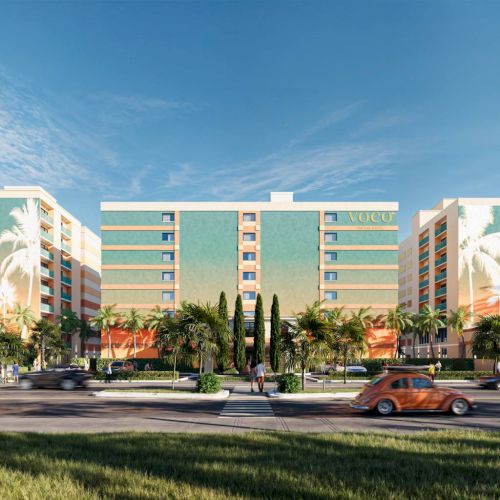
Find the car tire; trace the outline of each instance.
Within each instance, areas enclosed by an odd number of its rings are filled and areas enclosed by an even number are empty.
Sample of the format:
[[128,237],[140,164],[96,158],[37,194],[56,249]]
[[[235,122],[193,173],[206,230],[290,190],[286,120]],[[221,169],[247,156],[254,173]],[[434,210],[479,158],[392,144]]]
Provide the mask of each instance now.
[[385,416],[390,415],[394,410],[394,405],[392,401],[387,399],[382,399],[377,403],[376,407],[378,414]]
[[469,405],[466,400],[461,398],[456,398],[458,399],[453,400],[450,406],[450,410],[454,415],[458,416],[462,416],[466,414],[469,409]]
[[76,383],[71,379],[63,379],[60,385],[63,390],[71,390],[75,389],[76,385]]
[[22,379],[20,382],[20,388],[24,390],[30,390],[34,388],[35,387],[34,382],[28,379]]

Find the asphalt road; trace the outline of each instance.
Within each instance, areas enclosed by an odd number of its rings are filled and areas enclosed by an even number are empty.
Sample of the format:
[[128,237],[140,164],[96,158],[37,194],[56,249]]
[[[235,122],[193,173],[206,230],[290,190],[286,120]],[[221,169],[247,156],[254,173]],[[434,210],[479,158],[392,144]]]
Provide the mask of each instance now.
[[[479,429],[500,431],[500,391],[487,391],[470,386],[457,385],[458,388],[474,398],[479,407],[465,416],[459,417],[437,413],[408,413],[384,417],[361,413],[351,409],[346,400],[305,400],[299,401],[271,400],[257,394],[250,396],[260,403],[265,399],[270,403],[274,416],[225,417],[220,414],[227,400],[211,401],[171,400],[136,400],[96,398],[91,393],[104,388],[101,384],[89,389],[81,389],[71,392],[46,389],[24,391],[12,386],[0,387],[0,429],[4,431],[103,432],[133,430],[137,431],[198,432],[237,432],[255,430],[275,430],[317,432],[374,431],[410,432],[435,429]],[[248,386],[237,387],[239,392],[248,392]],[[126,387],[149,387],[144,385],[126,384]],[[149,388],[157,388],[159,384],[153,384]],[[121,389],[125,386],[117,384]]]

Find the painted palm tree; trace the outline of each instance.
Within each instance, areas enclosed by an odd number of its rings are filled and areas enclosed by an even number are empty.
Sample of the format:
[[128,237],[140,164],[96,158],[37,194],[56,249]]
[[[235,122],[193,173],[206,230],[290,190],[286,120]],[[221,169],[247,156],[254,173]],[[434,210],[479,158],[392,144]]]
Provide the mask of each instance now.
[[433,339],[433,335],[437,334],[439,328],[445,327],[446,323],[442,319],[440,310],[434,310],[427,304],[425,304],[419,316],[419,323],[420,327],[423,332],[429,333],[429,345],[431,353],[431,357],[435,359],[434,350]]
[[96,326],[101,331],[105,331],[107,335],[108,347],[107,351],[107,355],[108,359],[111,358],[111,328],[115,326],[119,320],[121,316],[113,309],[116,307],[116,303],[112,305],[106,305],[100,308],[97,314],[97,316],[90,320],[91,325]]
[[497,303],[498,311],[499,316],[500,314],[500,284],[498,285],[494,285],[490,287],[486,287],[486,290],[490,292],[492,295],[487,301],[487,305],[493,306]]
[[383,315],[379,315],[375,316],[371,313],[371,307],[362,308],[355,312],[353,310],[351,313],[351,318],[356,321],[361,325],[364,330],[375,327],[378,324],[384,319]]
[[123,318],[123,322],[121,324],[121,328],[131,333],[133,337],[133,358],[136,358],[137,343],[136,342],[137,335],[141,330],[145,328],[145,320],[143,315],[136,309],[132,308],[124,314]]
[[500,265],[497,259],[500,255],[500,232],[492,233],[485,235],[486,229],[493,223],[494,217],[493,208],[488,206],[465,206],[459,220],[459,245],[460,249],[459,260],[459,276],[467,272],[469,292],[470,310],[470,321],[472,324],[474,317],[474,298],[473,275],[478,270],[484,273],[492,282],[494,286],[500,284]]
[[451,310],[448,319],[448,323],[452,329],[456,332],[457,336],[460,340],[460,357],[465,359],[466,352],[464,335],[464,331],[467,321],[468,314],[466,310],[462,305],[455,311]]
[[29,305],[24,307],[16,303],[12,314],[11,321],[15,322],[18,328],[21,333],[21,338],[24,339],[27,337],[27,332],[30,327],[34,324],[36,319],[34,314]]
[[9,282],[8,278],[4,276],[0,281],[0,302],[2,309],[2,315],[3,321],[5,321],[7,313],[8,308],[12,309],[16,301],[16,296],[15,287]]
[[397,358],[399,355],[401,350],[400,345],[400,341],[401,335],[411,327],[413,323],[411,315],[404,310],[403,306],[399,305],[394,309],[388,311],[385,321],[386,328],[388,328],[396,337],[396,348],[394,357]]
[[27,305],[31,304],[34,279],[40,263],[40,220],[38,203],[34,199],[30,198],[22,208],[16,207],[9,214],[15,219],[16,223],[11,229],[5,230],[0,234],[0,244],[9,243],[12,245],[12,252],[5,258],[0,267],[0,272],[9,276],[18,270],[29,279],[27,301]]

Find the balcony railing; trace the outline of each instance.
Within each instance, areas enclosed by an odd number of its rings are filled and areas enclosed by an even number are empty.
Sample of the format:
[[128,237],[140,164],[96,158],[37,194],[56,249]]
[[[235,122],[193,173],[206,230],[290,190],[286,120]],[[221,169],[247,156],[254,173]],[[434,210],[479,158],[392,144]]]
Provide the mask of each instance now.
[[43,293],[47,295],[53,296],[54,295],[54,291],[53,288],[50,287],[42,284],[40,288],[41,288],[41,293]]
[[62,234],[68,237],[69,238],[71,238],[72,234],[72,231],[68,228],[64,226],[61,226],[61,230]]
[[448,256],[444,255],[435,261],[435,265],[436,267],[442,265],[442,264],[447,262],[447,257]]
[[446,237],[445,239],[441,241],[441,242],[436,245],[435,250],[436,252],[440,250],[445,247],[446,247],[447,243]]
[[53,306],[49,304],[41,303],[41,304],[40,308],[42,312],[51,313],[55,312],[54,311],[54,307]]
[[42,256],[53,261],[54,259],[54,254],[43,248],[40,249],[41,255]]
[[41,214],[41,219],[53,226],[53,222],[54,222],[53,218],[49,215],[42,211]]
[[71,269],[72,267],[71,261],[67,261],[61,258],[61,266],[62,266],[68,269]]
[[423,266],[423,267],[419,269],[419,275],[424,274],[429,271],[429,265],[427,265]]
[[425,237],[419,241],[419,247],[421,247],[428,243],[429,241],[429,236],[427,236]]
[[71,302],[71,295],[64,292],[61,292],[61,299],[67,301]]
[[447,277],[447,271],[445,270],[435,276],[435,282],[441,281]]
[[67,285],[71,286],[72,282],[71,278],[65,276],[61,276],[61,282]]
[[443,233],[447,230],[447,224],[445,223],[440,226],[440,227],[436,229],[435,234],[435,236],[438,236]]
[[428,294],[424,294],[419,296],[419,302],[423,302],[428,301],[429,297],[429,295]]
[[429,284],[429,280],[427,279],[425,280],[424,280],[420,282],[419,283],[419,287],[420,289],[423,288],[427,287]]
[[51,242],[52,244],[53,240],[53,235],[48,232],[41,229],[40,232],[41,237],[47,241]]
[[43,266],[41,266],[41,274],[48,277],[53,278],[54,276],[54,272],[49,269]]
[[447,294],[447,289],[446,287],[442,287],[442,288],[437,289],[435,293],[435,297],[440,297]]
[[419,261],[423,260],[427,258],[428,258],[429,254],[429,252],[427,249],[426,251],[420,254],[419,255]]
[[61,242],[61,249],[68,253],[68,254],[71,253],[71,247],[62,241]]
[[436,310],[440,310],[442,311],[447,309],[447,304],[445,303],[440,303],[442,304],[437,304],[435,307]]

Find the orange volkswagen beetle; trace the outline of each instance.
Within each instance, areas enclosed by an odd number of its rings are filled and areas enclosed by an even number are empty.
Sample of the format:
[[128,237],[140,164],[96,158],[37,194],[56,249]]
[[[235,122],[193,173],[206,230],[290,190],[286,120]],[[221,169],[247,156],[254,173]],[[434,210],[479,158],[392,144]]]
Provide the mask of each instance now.
[[371,380],[350,404],[352,408],[366,411],[375,410],[382,415],[388,415],[394,412],[409,411],[435,411],[450,412],[456,415],[464,415],[470,409],[475,407],[471,398],[456,390],[444,387],[438,387],[428,377],[418,373],[410,371],[406,372],[396,372],[378,375]]

